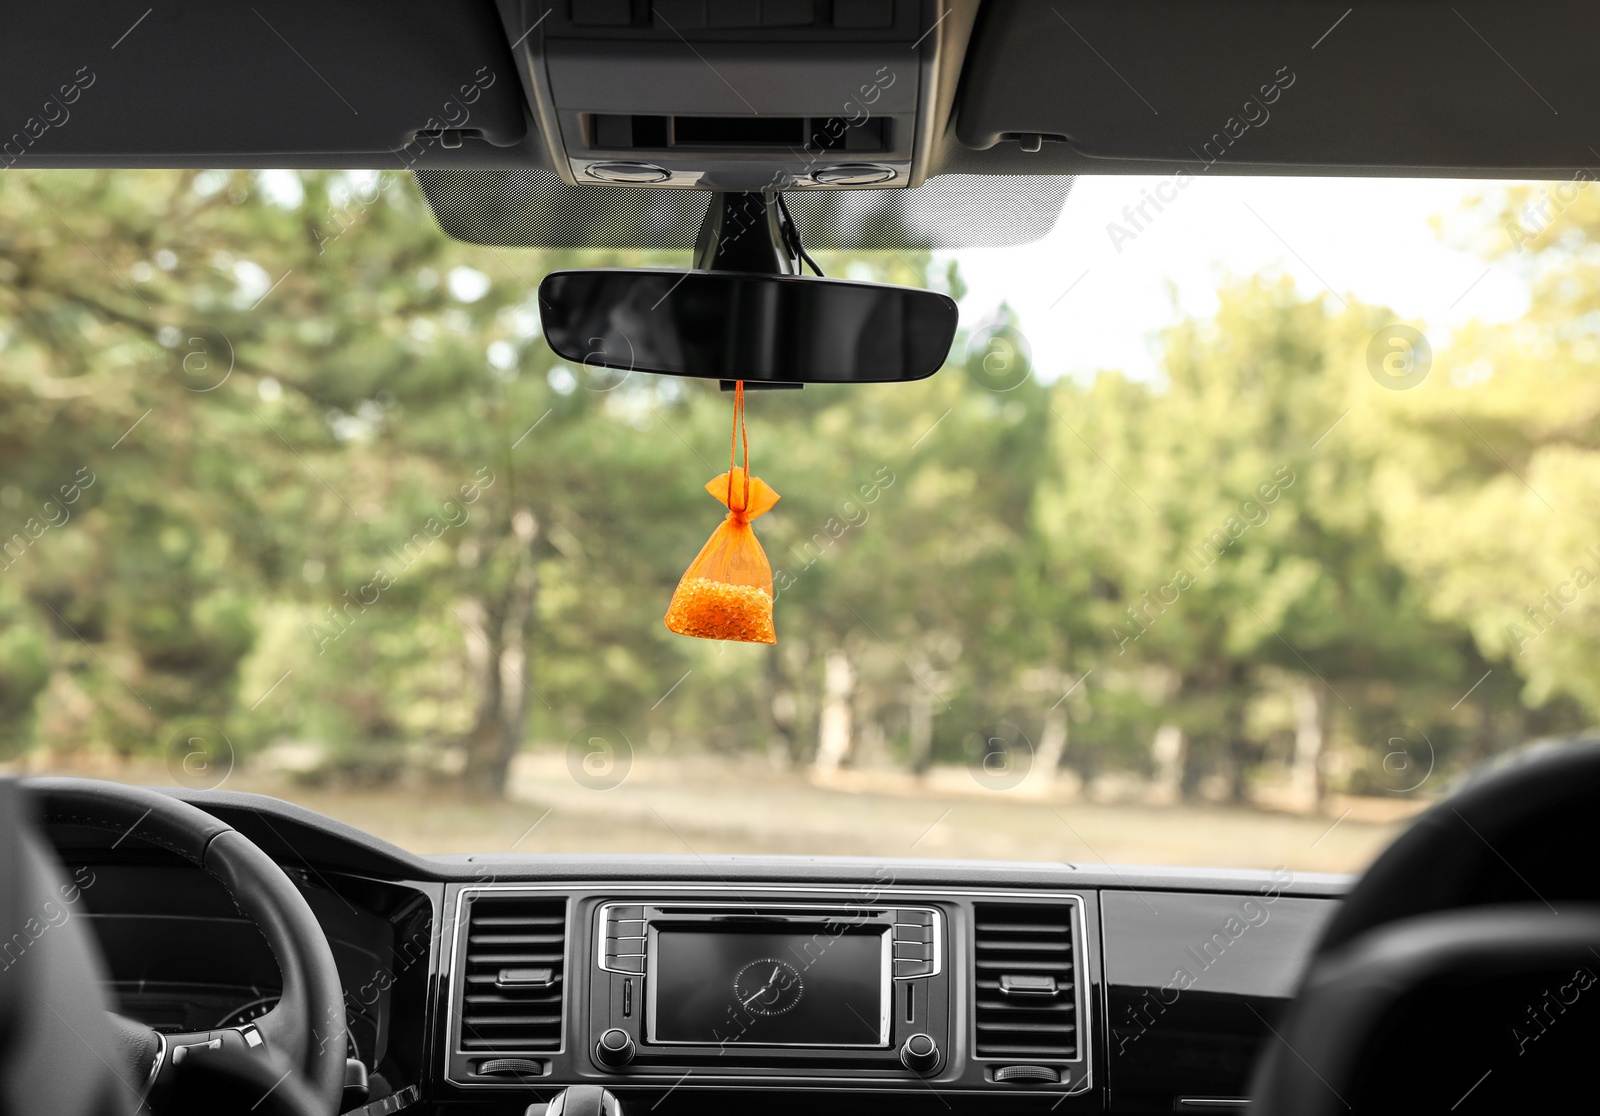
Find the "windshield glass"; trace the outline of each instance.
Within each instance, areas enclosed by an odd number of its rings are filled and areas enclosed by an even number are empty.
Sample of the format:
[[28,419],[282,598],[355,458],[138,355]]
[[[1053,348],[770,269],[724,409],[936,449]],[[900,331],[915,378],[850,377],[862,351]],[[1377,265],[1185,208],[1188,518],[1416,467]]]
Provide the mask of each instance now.
[[678,580],[726,512],[704,486],[727,467],[734,398],[711,381],[632,375],[558,361],[542,340],[535,287],[555,267],[688,266],[688,254],[492,249],[449,240],[405,174],[211,171],[9,172],[0,183],[0,538],[0,746],[9,769],[273,793],[420,852],[564,850],[968,857],[1356,870],[1467,768],[1531,741],[1581,732],[1600,707],[1600,375],[1600,208],[1588,183],[1150,178],[1079,179],[1052,234],[1024,248],[817,255],[827,275],[929,287],[959,300],[962,326],[947,366],[922,383],[748,393],[751,467],[782,498],[754,527],[774,569],[776,646],[686,639],[661,622]]

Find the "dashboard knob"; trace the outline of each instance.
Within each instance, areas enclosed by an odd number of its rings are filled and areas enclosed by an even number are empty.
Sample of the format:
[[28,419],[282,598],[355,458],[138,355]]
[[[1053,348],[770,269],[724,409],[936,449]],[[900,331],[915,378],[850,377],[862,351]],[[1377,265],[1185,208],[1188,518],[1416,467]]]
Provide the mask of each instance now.
[[919,1074],[926,1074],[932,1071],[939,1065],[940,1053],[934,1038],[924,1033],[918,1033],[907,1038],[900,1048],[899,1055],[901,1062],[907,1069]]
[[612,1028],[604,1032],[596,1044],[595,1053],[596,1061],[605,1066],[615,1068],[625,1066],[633,1060],[635,1053],[635,1045],[630,1035],[624,1029]]

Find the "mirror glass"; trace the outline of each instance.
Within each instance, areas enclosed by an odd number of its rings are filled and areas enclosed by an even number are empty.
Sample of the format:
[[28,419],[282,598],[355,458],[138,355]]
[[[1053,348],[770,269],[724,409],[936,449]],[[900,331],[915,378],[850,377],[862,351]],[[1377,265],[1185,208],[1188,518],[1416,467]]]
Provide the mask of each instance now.
[[757,382],[832,383],[902,382],[923,379],[939,369],[948,355],[958,322],[957,303],[943,294],[925,290],[834,279],[732,272],[626,269],[553,271],[538,289],[542,323],[550,348],[563,359],[586,365],[672,375]]

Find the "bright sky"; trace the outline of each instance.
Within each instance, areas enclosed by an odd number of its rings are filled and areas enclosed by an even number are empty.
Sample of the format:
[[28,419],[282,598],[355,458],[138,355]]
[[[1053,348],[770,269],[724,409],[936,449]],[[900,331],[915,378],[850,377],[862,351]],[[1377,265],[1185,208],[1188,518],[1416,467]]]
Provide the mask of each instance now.
[[[1018,313],[1040,377],[1088,376],[1101,369],[1119,369],[1141,379],[1158,375],[1158,330],[1184,316],[1208,316],[1216,310],[1216,291],[1226,274],[1287,273],[1306,296],[1325,289],[1370,304],[1387,305],[1403,320],[1421,319],[1436,353],[1447,343],[1450,328],[1469,319],[1514,320],[1524,313],[1528,299],[1527,271],[1507,262],[1494,264],[1441,243],[1428,218],[1454,212],[1467,197],[1504,188],[1504,183],[1459,180],[1196,177],[1181,191],[1164,178],[1106,176],[1077,178],[1054,231],[1029,246],[940,253],[957,259],[970,292],[962,305],[963,324],[971,329],[1005,300]],[[1176,198],[1158,212],[1148,203],[1137,231],[1123,211],[1158,190]],[[1114,221],[1134,235],[1114,242],[1106,227]]]

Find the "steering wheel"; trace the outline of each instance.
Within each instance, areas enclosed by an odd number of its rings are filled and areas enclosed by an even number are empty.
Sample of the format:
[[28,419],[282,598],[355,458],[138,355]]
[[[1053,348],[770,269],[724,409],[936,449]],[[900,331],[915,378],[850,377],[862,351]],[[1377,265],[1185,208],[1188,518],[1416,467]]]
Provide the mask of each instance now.
[[1422,814],[1369,868],[1345,898],[1317,946],[1314,961],[1340,950],[1359,936],[1394,921],[1469,907],[1528,904],[1555,911],[1569,903],[1600,903],[1600,879],[1592,856],[1596,810],[1600,803],[1600,740],[1571,745],[1536,747],[1476,773],[1454,793]]
[[271,1093],[277,1106],[301,1116],[333,1116],[338,1112],[344,1086],[347,1040],[342,986],[328,942],[306,900],[279,866],[241,833],[199,808],[153,790],[87,779],[35,778],[21,782],[44,824],[77,825],[131,836],[170,851],[202,869],[224,886],[238,909],[265,937],[280,971],[282,992],[276,1007],[248,1025],[202,1032],[162,1034],[123,1016],[111,1015],[116,1047],[112,1058],[125,1081],[145,1083],[145,1094],[156,1108],[173,1083],[190,1069],[251,1084]]
[[[1559,988],[1575,969],[1588,973],[1600,935],[1600,876],[1593,858],[1594,821],[1600,810],[1600,740],[1537,748],[1488,767],[1425,813],[1378,858],[1349,892],[1316,947],[1305,982],[1256,1067],[1251,1109],[1269,1116],[1347,1111],[1365,1090],[1406,1111],[1399,1090],[1429,1078],[1427,1071],[1462,1062],[1489,1070],[1492,1062],[1468,1055],[1468,1043],[1490,1033],[1500,1043],[1507,1028],[1481,1021],[1520,1014],[1526,982]],[[1552,1057],[1540,1085],[1559,1101],[1569,1100],[1570,1072],[1586,1063],[1586,1054],[1574,1060]],[[1474,1095],[1474,1103],[1489,1102],[1496,1089],[1516,1085],[1523,1110],[1539,1111],[1529,1081],[1502,1073]],[[1593,1037],[1570,1021],[1535,1053],[1552,1053],[1553,1043]],[[1489,1007],[1504,989],[1513,1007]]]

